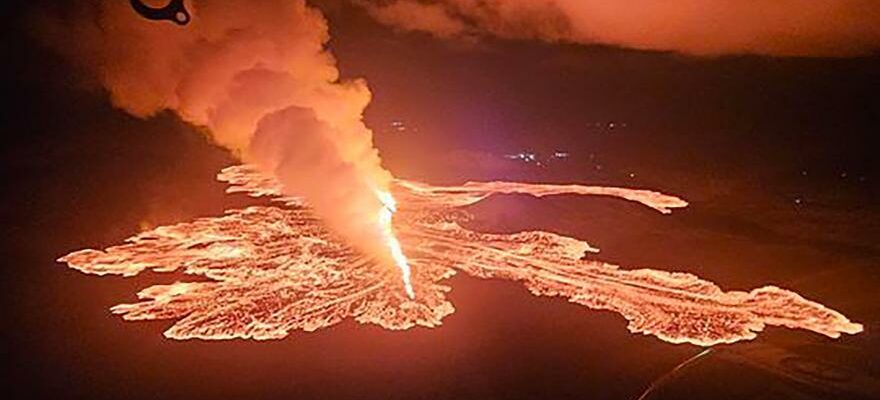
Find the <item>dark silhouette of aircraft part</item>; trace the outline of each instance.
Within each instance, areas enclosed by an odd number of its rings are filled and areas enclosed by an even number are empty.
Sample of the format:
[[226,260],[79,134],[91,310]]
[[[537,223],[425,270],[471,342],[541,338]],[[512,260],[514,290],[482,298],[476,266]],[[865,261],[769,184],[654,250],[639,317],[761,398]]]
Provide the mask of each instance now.
[[132,6],[136,12],[145,18],[152,20],[166,20],[171,21],[179,25],[185,25],[189,23],[191,19],[190,15],[184,5],[184,0],[171,0],[163,7],[155,8],[144,4],[142,0],[129,0]]

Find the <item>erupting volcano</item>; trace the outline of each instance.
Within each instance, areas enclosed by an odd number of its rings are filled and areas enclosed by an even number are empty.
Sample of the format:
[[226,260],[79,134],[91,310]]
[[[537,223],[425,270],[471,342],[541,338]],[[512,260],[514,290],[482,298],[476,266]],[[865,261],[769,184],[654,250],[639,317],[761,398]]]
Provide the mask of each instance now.
[[79,250],[58,259],[87,274],[134,276],[145,270],[161,272],[179,271],[208,280],[151,286],[138,293],[139,303],[114,305],[112,311],[127,320],[176,320],[164,335],[174,339],[281,339],[295,330],[314,331],[350,318],[390,329],[437,326],[455,310],[445,294],[451,290],[441,282],[460,271],[476,277],[521,281],[534,295],[559,296],[592,309],[614,311],[628,319],[630,332],[654,335],[664,341],[705,346],[751,339],[767,325],[809,330],[834,338],[863,331],[861,326],[835,311],[779,287],[766,286],[747,292],[721,290],[718,286],[688,273],[643,269],[626,270],[612,264],[584,259],[585,253],[599,251],[587,242],[549,232],[535,231],[506,234],[479,233],[463,227],[472,216],[462,208],[494,194],[522,193],[540,197],[558,194],[609,196],[635,202],[665,214],[688,205],[683,199],[652,191],[610,187],[493,182],[483,183],[470,182],[460,186],[435,186],[399,179],[392,182],[390,193],[379,192],[385,207],[379,217],[397,269],[388,268],[385,260],[358,249],[326,228],[305,199],[285,195],[281,183],[254,166],[242,165],[225,168],[217,177],[230,185],[227,192],[274,199],[276,205],[231,210],[221,217],[204,218],[143,232],[107,250]]
[[880,0],[813,1],[649,0],[12,0],[8,5],[3,72],[5,131],[0,170],[7,183],[0,214],[5,270],[8,381],[1,400],[55,398],[110,399],[394,399],[815,400],[880,398],[880,167],[875,144],[880,109]]
[[[470,214],[463,208],[494,194],[517,193],[539,196],[566,194],[611,196],[639,203],[665,214],[688,204],[684,200],[652,191],[607,187],[490,182],[447,187],[396,179],[384,168],[363,115],[372,95],[363,79],[344,78],[327,46],[331,31],[321,11],[303,0],[241,1],[194,1],[192,22],[185,27],[142,20],[122,1],[102,1],[97,5],[99,12],[45,17],[41,34],[64,55],[91,73],[106,89],[114,105],[140,118],[168,110],[200,129],[243,163],[223,170],[218,178],[230,184],[229,191],[276,199],[276,206],[255,206],[137,234],[124,244],[103,250],[81,250],[59,258],[73,268],[89,274],[134,276],[144,270],[181,272],[203,278],[198,281],[152,286],[139,293],[140,303],[115,305],[111,310],[129,320],[177,320],[165,334],[171,339],[281,338],[298,329],[312,331],[352,318],[394,329],[437,325],[454,310],[442,281],[460,271],[476,277],[521,281],[534,295],[559,296],[590,308],[617,312],[629,320],[629,331],[653,335],[668,342],[707,345],[751,339],[767,325],[805,329],[833,337],[863,330],[840,313],[772,285],[746,292],[728,291],[690,274],[644,269],[629,270],[583,257],[597,250],[582,240],[542,231],[501,234],[480,233],[466,228]],[[597,38],[638,47],[702,54],[745,51],[802,54],[802,48],[742,47],[735,36],[707,48],[598,36],[581,28],[595,25],[570,1],[535,15],[532,2],[514,2],[519,6],[496,14],[519,23],[498,25],[460,2],[438,2],[428,7],[419,2],[364,2],[357,2],[381,22],[395,26],[404,21],[419,22],[426,10],[459,28],[441,36],[508,35],[504,27],[543,22],[546,18],[520,20],[519,14],[565,17],[562,30],[525,29],[526,37],[574,42]],[[407,30],[425,30],[437,24],[409,24]]]

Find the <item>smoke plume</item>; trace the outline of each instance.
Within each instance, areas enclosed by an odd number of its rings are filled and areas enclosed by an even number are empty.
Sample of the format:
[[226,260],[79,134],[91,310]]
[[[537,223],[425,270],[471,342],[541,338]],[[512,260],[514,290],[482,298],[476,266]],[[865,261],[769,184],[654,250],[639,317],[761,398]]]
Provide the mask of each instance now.
[[442,38],[471,37],[487,35],[516,39],[538,39],[553,42],[613,45],[637,49],[671,51],[695,55],[754,54],[781,56],[849,56],[870,53],[880,48],[880,2],[873,0],[843,0],[825,1],[803,0],[747,1],[713,0],[633,1],[581,0],[355,0],[380,22],[403,30],[427,32]]
[[377,218],[383,205],[376,192],[386,190],[392,176],[383,169],[369,129],[362,123],[362,112],[371,99],[369,90],[363,80],[341,81],[333,56],[324,47],[329,38],[327,23],[322,14],[303,0],[264,0],[258,1],[196,0],[188,3],[194,18],[185,28],[166,22],[147,21],[136,14],[125,0],[108,0],[83,6],[78,14],[47,17],[38,23],[40,35],[59,51],[86,69],[104,85],[115,105],[138,117],[148,117],[164,110],[172,110],[184,120],[205,129],[216,143],[232,151],[245,162],[252,163],[277,176],[288,194],[304,197],[333,230],[361,249],[381,256],[388,253]]

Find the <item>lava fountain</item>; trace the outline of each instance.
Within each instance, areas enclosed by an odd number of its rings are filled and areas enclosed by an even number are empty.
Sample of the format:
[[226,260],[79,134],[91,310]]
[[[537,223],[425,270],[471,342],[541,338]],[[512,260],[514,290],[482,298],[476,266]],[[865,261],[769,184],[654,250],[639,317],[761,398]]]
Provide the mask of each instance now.
[[[407,329],[415,326],[436,327],[455,309],[445,296],[451,289],[441,282],[459,272],[485,279],[503,279],[521,282],[535,296],[558,296],[591,309],[615,311],[628,320],[630,332],[652,335],[667,342],[706,346],[752,339],[768,325],[813,331],[832,338],[861,332],[863,327],[838,312],[788,290],[769,285],[749,291],[726,291],[692,274],[651,269],[625,269],[613,264],[583,258],[585,253],[599,251],[584,241],[542,230],[494,235],[464,228],[471,215],[463,208],[494,194],[524,193],[539,197],[560,194],[613,197],[640,204],[667,215],[688,204],[684,199],[652,191],[611,187],[490,182],[471,182],[458,186],[437,186],[397,179],[389,192],[376,191],[385,206],[379,215],[386,241],[399,271],[391,270],[375,257],[356,248],[324,224],[304,198],[287,195],[280,181],[253,166],[243,165],[225,168],[217,177],[230,185],[226,192],[273,198],[273,204],[227,211],[223,216],[202,218],[141,233],[105,250],[81,249],[58,260],[86,274],[133,276],[145,270],[160,272],[178,271],[208,279],[147,287],[138,294],[140,301],[110,308],[126,320],[175,320],[164,336],[174,339],[281,339],[296,330],[313,331],[353,318],[356,322],[377,324],[388,329]],[[402,276],[405,290],[399,290]]]
[[396,202],[390,192],[377,190],[376,193],[382,202],[384,206],[380,212],[379,217],[379,223],[383,232],[383,235],[395,264],[400,269],[405,291],[410,299],[414,299],[415,295],[413,289],[411,281],[411,270],[407,259],[403,252],[399,241],[394,233],[392,223],[393,215],[397,210]]

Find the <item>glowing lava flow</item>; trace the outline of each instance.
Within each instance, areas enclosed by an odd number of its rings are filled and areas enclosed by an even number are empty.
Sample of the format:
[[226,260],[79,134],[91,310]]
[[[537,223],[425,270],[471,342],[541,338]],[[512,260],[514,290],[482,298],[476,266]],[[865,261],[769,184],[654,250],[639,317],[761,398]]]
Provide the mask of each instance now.
[[379,221],[384,237],[396,266],[400,269],[406,293],[410,299],[414,299],[415,297],[411,281],[411,271],[407,259],[402,250],[400,243],[394,233],[392,223],[393,215],[397,210],[396,202],[390,193],[378,190],[376,192],[381,201],[384,206],[380,212]]
[[746,291],[726,291],[692,274],[648,269],[624,269],[612,264],[583,258],[585,253],[598,251],[586,242],[549,232],[531,231],[508,234],[488,234],[468,230],[461,224],[472,217],[462,208],[496,193],[522,193],[537,196],[564,194],[612,196],[641,204],[664,214],[688,205],[684,200],[653,191],[576,185],[543,185],[500,182],[476,183],[447,187],[397,180],[391,190],[399,204],[395,204],[390,194],[384,195],[387,208],[380,217],[388,228],[388,242],[404,278],[406,292],[399,290],[400,277],[348,246],[324,228],[300,198],[281,197],[280,184],[245,165],[223,169],[218,178],[231,184],[227,192],[274,198],[278,206],[256,206],[143,232],[108,250],[80,250],[58,259],[87,274],[133,276],[147,269],[159,272],[180,271],[207,280],[151,286],[138,293],[139,302],[114,306],[111,310],[127,320],[176,320],[164,335],[173,339],[284,338],[293,330],[314,331],[350,318],[362,323],[374,323],[389,329],[406,329],[417,325],[434,327],[455,310],[445,295],[451,288],[440,283],[459,271],[481,278],[507,279],[520,282],[535,295],[562,297],[589,308],[617,312],[627,320],[630,332],[653,335],[667,342],[706,346],[752,339],[768,325],[810,330],[836,339],[841,333],[856,334],[864,329],[838,312],[773,285]]

